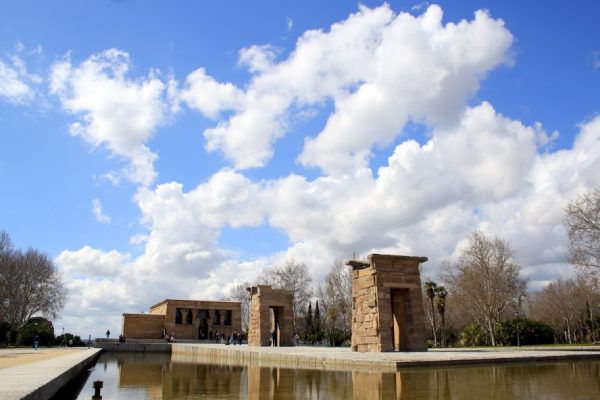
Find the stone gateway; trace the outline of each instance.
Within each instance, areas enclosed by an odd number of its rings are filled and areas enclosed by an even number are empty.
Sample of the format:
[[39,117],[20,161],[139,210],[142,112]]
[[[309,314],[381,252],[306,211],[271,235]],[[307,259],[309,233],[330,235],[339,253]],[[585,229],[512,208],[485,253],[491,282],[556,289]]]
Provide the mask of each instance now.
[[370,254],[367,262],[350,260],[346,264],[352,267],[352,350],[360,352],[415,351],[427,351],[425,321],[419,267],[420,263],[427,261],[427,257],[417,257],[375,254]]
[[279,289],[274,289],[270,286],[266,285],[259,285],[255,287],[247,288],[251,297],[249,309],[249,323],[248,342],[249,346],[292,346],[294,333],[293,300],[293,292],[289,290]]

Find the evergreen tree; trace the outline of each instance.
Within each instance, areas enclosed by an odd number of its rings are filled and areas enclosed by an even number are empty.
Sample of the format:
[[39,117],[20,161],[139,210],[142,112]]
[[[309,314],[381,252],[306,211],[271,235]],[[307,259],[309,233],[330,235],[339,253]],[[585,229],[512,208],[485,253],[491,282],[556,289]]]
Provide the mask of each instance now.
[[308,310],[306,315],[305,324],[305,336],[309,336],[313,334],[314,332],[313,320],[312,315],[312,305],[310,301],[309,303]]
[[316,303],[315,312],[313,323],[314,327],[314,333],[320,338],[322,334],[321,323],[320,313],[319,306],[319,302],[317,299]]

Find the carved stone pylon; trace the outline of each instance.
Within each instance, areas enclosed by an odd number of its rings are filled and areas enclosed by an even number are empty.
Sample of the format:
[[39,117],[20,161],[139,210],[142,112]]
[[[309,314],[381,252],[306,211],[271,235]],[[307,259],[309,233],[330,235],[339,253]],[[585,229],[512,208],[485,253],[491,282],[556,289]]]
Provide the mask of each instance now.
[[289,290],[279,289],[274,289],[270,286],[266,285],[258,285],[247,289],[251,297],[249,308],[249,323],[248,342],[249,346],[270,346],[273,342],[275,346],[292,346],[294,333],[293,298],[293,292]]
[[352,350],[360,352],[411,351],[427,351],[425,320],[421,289],[419,264],[427,261],[427,257],[415,257],[391,255],[370,254],[367,262],[350,260],[346,264],[352,267]]

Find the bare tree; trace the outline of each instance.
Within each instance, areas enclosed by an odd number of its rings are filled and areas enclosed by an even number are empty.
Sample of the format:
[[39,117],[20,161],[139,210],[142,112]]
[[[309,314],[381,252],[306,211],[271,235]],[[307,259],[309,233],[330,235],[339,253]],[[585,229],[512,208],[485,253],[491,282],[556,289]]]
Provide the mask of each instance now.
[[325,277],[317,289],[317,293],[323,312],[323,325],[327,331],[340,330],[346,333],[351,332],[352,310],[352,280],[351,269],[345,265],[342,260],[336,260],[332,265],[330,270]]
[[570,343],[584,341],[587,335],[590,341],[594,341],[594,322],[593,305],[600,303],[600,293],[598,289],[597,282],[584,275],[580,275],[574,279],[558,279],[550,283],[543,289],[533,295],[531,307],[532,316],[553,326],[555,331],[555,336],[558,341]]
[[62,279],[53,262],[49,256],[34,249],[28,249],[25,253],[13,248],[10,238],[6,232],[0,232],[0,299],[0,319],[9,323],[14,330],[19,331],[32,316],[39,315],[54,318],[63,307],[66,296],[66,291]]
[[564,342],[573,343],[573,330],[579,301],[576,300],[576,282],[572,279],[565,280],[560,278],[550,283],[543,289],[535,294],[532,304],[532,312],[538,318],[548,323],[554,327],[556,332],[561,332],[564,336]]
[[276,288],[291,290],[294,294],[293,303],[294,320],[297,321],[303,315],[306,305],[310,301],[312,294],[311,285],[312,279],[309,273],[308,268],[304,263],[298,263],[291,258],[281,266],[264,270],[256,281],[260,284],[269,284]]
[[460,303],[466,308],[472,319],[476,321],[488,334],[491,343],[494,347],[496,343],[495,331],[498,324],[506,315],[509,307],[517,302],[519,297],[524,295],[527,281],[519,277],[520,266],[512,257],[512,252],[507,243],[499,238],[487,238],[483,233],[476,231],[470,236],[457,261],[446,263],[442,274],[442,278],[449,288],[453,295],[461,299]]
[[241,304],[241,317],[242,331],[247,333],[249,324],[249,308],[250,296],[247,290],[247,288],[251,286],[251,283],[245,282],[236,286],[232,289],[227,297],[228,300],[240,302]]
[[600,271],[600,187],[595,189],[581,195],[575,200],[569,203],[565,211],[565,215],[563,222],[566,228],[569,240],[569,248],[568,261],[576,266]]

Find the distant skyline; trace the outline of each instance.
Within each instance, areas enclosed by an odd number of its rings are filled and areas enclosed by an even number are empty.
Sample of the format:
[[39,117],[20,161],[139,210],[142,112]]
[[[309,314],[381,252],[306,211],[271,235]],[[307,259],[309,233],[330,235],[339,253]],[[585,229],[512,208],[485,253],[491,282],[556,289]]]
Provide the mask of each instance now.
[[376,252],[428,256],[422,272],[433,279],[442,260],[456,254],[465,238],[475,229],[507,239],[533,291],[558,277],[572,276],[573,270],[564,260],[567,242],[561,222],[567,201],[600,184],[600,3],[592,1],[507,2],[503,1],[379,2],[256,1],[167,3],[155,1],[36,2],[4,1],[0,14],[0,228],[8,232],[18,248],[34,247],[51,255],[64,276],[70,298],[54,329],[101,337],[107,328],[118,335],[122,312],[140,312],[166,298],[221,299],[237,284],[254,280],[263,269],[293,258],[308,265],[316,284],[335,260]]

